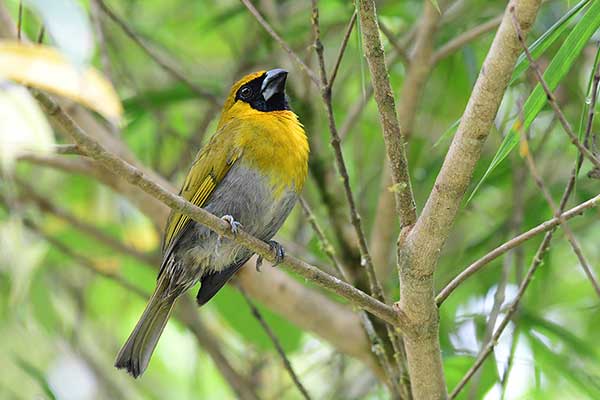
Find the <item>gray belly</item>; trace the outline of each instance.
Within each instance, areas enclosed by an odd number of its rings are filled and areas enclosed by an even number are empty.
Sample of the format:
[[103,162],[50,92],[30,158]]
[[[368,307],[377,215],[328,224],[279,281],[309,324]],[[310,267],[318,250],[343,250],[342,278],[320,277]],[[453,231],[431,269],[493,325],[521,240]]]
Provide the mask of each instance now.
[[[204,209],[219,217],[229,215],[242,224],[242,229],[251,234],[263,240],[270,240],[281,226],[292,209],[297,198],[296,192],[290,188],[286,189],[281,197],[275,201],[270,184],[269,179],[238,162],[232,168],[210,197]],[[174,254],[189,272],[193,272],[197,279],[208,272],[219,271],[230,265],[251,255],[249,251],[225,238],[221,238],[209,229],[197,223],[192,221],[193,225],[187,233],[181,237]]]

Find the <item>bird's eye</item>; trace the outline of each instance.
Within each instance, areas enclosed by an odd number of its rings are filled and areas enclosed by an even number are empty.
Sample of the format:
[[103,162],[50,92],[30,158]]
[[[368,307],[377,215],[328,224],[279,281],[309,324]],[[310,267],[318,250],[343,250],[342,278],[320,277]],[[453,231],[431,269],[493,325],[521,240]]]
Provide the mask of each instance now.
[[243,99],[247,99],[251,98],[253,92],[251,88],[246,86],[241,88],[239,93],[241,98]]

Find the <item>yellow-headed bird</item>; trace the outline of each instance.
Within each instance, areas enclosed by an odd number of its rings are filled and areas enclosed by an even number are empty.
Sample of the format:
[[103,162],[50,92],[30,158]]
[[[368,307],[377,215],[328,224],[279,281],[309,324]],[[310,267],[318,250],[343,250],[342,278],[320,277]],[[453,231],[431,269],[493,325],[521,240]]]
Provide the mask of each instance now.
[[[280,69],[252,73],[234,84],[224,105],[216,132],[209,142],[198,154],[180,192],[184,198],[229,222],[233,232],[240,226],[249,233],[270,243],[280,261],[283,257],[283,249],[271,239],[281,226],[292,209],[305,181],[307,170],[309,146],[304,130],[295,113],[290,110],[285,93],[287,71]],[[162,246],[163,257],[156,288],[135,328],[119,353],[115,364],[116,368],[124,368],[136,378],[144,372],[168,319],[176,299],[200,280],[201,286],[197,296],[198,305],[202,305],[209,301],[236,271],[251,257],[252,253],[234,242],[226,239],[178,212],[171,212],[166,227]]]

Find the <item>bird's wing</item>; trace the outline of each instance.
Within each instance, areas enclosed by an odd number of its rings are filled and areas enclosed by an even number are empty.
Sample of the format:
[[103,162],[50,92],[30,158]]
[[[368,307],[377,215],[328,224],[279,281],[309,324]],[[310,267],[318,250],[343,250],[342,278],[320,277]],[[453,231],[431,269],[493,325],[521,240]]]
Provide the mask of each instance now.
[[[200,207],[204,206],[211,195],[230,169],[241,156],[242,150],[232,145],[232,132],[219,131],[197,156],[188,174],[179,195],[192,203]],[[167,222],[162,249],[164,258],[168,258],[170,252],[182,233],[191,221],[189,217],[178,212],[172,211]]]

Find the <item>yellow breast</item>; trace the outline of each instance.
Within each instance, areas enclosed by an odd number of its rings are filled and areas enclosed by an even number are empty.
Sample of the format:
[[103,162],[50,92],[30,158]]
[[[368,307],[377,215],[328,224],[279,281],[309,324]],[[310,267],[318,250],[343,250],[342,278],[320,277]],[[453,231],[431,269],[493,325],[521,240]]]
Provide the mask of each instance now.
[[257,169],[269,177],[274,189],[274,196],[279,197],[287,188],[300,192],[304,184],[307,174],[309,147],[305,132],[296,115],[291,111],[287,110],[267,112],[258,112],[244,103],[236,103],[232,115],[241,122],[239,131],[236,133],[235,146],[241,148],[243,154],[242,158],[244,162]]

